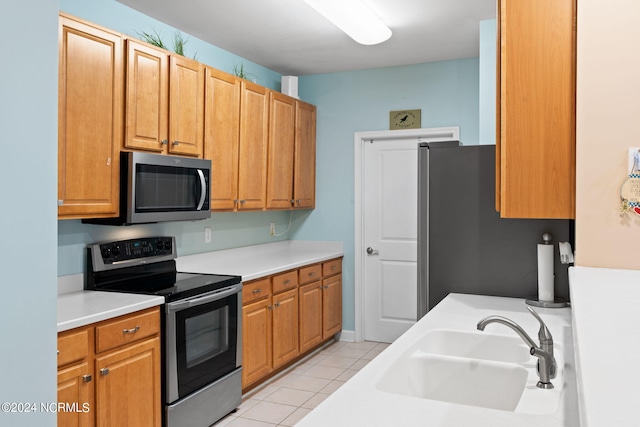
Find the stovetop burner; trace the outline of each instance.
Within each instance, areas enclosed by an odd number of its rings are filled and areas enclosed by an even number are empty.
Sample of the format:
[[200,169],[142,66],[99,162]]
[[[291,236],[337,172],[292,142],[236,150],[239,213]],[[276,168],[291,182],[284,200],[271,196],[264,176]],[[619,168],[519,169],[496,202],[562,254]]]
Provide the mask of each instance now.
[[217,290],[240,283],[241,276],[204,274],[181,272],[177,272],[175,263],[176,253],[175,237],[151,237],[99,243],[87,246],[87,271],[84,289],[147,294],[163,296],[167,302],[178,300]]

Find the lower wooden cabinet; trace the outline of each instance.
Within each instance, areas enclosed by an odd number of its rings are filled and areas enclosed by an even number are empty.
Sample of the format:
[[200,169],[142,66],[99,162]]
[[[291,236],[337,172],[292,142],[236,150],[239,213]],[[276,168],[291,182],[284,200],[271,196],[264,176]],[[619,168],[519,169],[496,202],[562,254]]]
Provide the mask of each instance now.
[[158,307],[64,332],[58,334],[58,401],[75,410],[58,412],[58,426],[139,426],[160,427],[161,423],[160,324],[159,308]]
[[93,426],[94,394],[92,376],[93,369],[87,361],[64,368],[58,370],[57,380],[58,384],[57,394],[58,396],[57,400],[71,405],[70,408],[75,410],[57,412],[57,426],[74,426],[82,427]]
[[161,426],[160,365],[160,338],[156,337],[136,344],[126,346],[122,349],[110,352],[103,356],[97,357],[95,362],[96,370],[96,406],[97,426]]
[[252,387],[338,333],[342,327],[342,300],[341,257],[321,264],[316,264],[265,278],[245,283],[243,287],[243,378],[242,385],[244,390]]
[[269,294],[266,298],[259,301],[248,304],[243,307],[243,331],[242,329],[243,343],[242,380],[243,388],[253,383],[269,374],[272,370],[272,339],[271,312],[272,308]]
[[273,296],[273,368],[276,369],[292,360],[299,355],[298,318],[298,288],[293,289]]

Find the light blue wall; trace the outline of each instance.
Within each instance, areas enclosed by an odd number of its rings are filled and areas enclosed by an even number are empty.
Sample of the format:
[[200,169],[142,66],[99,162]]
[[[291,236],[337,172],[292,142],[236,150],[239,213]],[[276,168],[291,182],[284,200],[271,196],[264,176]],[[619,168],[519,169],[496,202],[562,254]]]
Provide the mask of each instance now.
[[[0,15],[0,52],[4,62],[0,74],[0,126],[3,142],[0,176],[2,200],[0,212],[0,227],[2,238],[0,253],[2,306],[0,313],[0,402],[22,402],[47,403],[56,401],[56,227],[57,114],[57,45],[58,1],[44,0],[5,0]],[[7,413],[0,410],[0,426],[56,426],[56,413]]]
[[479,64],[480,80],[479,95],[480,99],[479,120],[479,137],[480,144],[489,145],[496,143],[496,60],[497,48],[496,41],[497,34],[496,19],[480,21],[480,53]]
[[422,127],[460,126],[461,140],[468,145],[478,144],[478,91],[479,81],[478,58],[360,71],[304,76],[299,78],[299,93],[302,98],[317,106],[317,209],[302,216],[294,234],[295,239],[344,241],[343,305],[343,329],[354,331],[354,132],[389,129],[389,111],[407,109],[421,109]]

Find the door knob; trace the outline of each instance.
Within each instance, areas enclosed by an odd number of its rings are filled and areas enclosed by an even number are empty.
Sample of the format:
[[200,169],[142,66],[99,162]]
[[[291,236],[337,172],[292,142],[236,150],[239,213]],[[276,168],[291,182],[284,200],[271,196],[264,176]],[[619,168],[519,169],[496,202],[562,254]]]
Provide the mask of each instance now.
[[366,250],[367,254],[372,255],[378,255],[378,250],[374,250],[372,247],[368,247]]

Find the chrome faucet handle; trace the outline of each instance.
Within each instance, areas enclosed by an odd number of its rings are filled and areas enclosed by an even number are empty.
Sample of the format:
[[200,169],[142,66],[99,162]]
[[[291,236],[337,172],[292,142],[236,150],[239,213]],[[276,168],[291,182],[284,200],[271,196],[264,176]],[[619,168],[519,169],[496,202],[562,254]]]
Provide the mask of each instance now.
[[539,321],[540,327],[538,333],[538,337],[540,342],[540,346],[543,350],[548,352],[553,356],[553,338],[548,328],[545,323],[539,315],[534,309],[529,306],[527,308],[532,315]]
[[553,338],[548,328],[545,323],[539,315],[534,309],[529,306],[526,307],[532,315],[537,319],[540,324],[538,334],[540,349],[545,352],[551,357],[551,361],[549,363],[549,368],[550,378],[555,378],[556,374],[556,364],[554,356],[554,351]]

